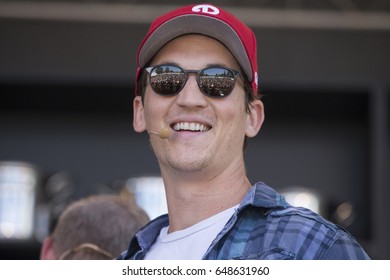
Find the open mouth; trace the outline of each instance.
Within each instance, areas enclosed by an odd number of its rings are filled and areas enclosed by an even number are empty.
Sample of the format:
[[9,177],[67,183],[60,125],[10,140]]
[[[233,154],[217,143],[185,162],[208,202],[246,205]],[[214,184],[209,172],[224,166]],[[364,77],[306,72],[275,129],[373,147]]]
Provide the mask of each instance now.
[[210,128],[210,127],[204,124],[199,123],[187,122],[177,122],[179,123],[175,123],[172,128],[176,131],[184,131],[201,132],[205,132],[211,129]]

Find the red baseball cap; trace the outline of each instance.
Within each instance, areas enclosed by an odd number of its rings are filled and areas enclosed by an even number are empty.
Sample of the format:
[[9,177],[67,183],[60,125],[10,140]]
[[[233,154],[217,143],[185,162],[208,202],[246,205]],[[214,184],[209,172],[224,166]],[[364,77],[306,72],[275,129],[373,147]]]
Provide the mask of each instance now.
[[231,52],[238,62],[251,83],[253,90],[257,95],[258,87],[257,48],[255,35],[251,29],[233,15],[222,9],[210,4],[198,4],[182,7],[167,13],[155,19],[140,46],[137,55],[137,61],[138,67],[136,75],[136,82],[140,77],[142,70],[146,65],[163,46],[170,41],[182,35],[189,34],[201,34],[209,36],[223,43]]

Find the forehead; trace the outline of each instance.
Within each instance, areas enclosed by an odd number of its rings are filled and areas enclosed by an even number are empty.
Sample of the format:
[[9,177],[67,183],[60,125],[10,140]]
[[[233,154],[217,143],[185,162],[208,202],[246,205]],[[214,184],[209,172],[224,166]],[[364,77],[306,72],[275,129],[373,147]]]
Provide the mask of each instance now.
[[238,62],[232,54],[222,43],[215,39],[204,35],[194,34],[190,34],[181,36],[172,40],[159,50],[152,60],[151,64],[174,63],[186,68],[199,69],[208,65],[220,65],[235,69],[238,69]]

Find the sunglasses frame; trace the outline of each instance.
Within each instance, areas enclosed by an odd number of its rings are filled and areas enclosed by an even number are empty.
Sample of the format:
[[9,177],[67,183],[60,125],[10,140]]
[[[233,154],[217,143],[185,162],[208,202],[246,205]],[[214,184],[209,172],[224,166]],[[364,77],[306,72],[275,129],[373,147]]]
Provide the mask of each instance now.
[[[196,74],[196,79],[198,87],[203,94],[208,97],[213,98],[224,98],[230,95],[234,88],[238,77],[240,76],[240,71],[235,70],[227,67],[217,66],[211,66],[198,70],[188,70],[176,65],[166,64],[162,64],[160,65],[151,66],[143,68],[145,69],[145,70],[149,75],[149,82],[153,91],[157,94],[161,96],[174,96],[178,94],[182,91],[186,84],[188,80],[188,74],[192,74],[190,73]],[[151,74],[157,67],[174,67],[179,69],[182,71],[181,73],[185,74],[185,81],[180,89],[176,93],[166,94],[162,94],[158,92],[154,89],[152,85],[151,78],[152,78]],[[223,95],[217,96],[209,95],[207,92],[203,91],[202,87],[200,85],[200,73],[204,71],[211,69],[221,69],[226,71],[226,70],[232,73],[233,85],[230,91],[227,93]]]

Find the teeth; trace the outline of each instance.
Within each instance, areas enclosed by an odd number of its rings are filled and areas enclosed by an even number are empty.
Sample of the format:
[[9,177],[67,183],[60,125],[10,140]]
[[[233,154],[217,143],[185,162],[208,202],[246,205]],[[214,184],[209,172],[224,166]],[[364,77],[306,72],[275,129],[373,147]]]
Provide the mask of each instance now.
[[197,131],[203,132],[209,130],[209,127],[199,123],[193,123],[183,122],[179,122],[181,123],[176,123],[173,128],[176,131],[184,130]]

